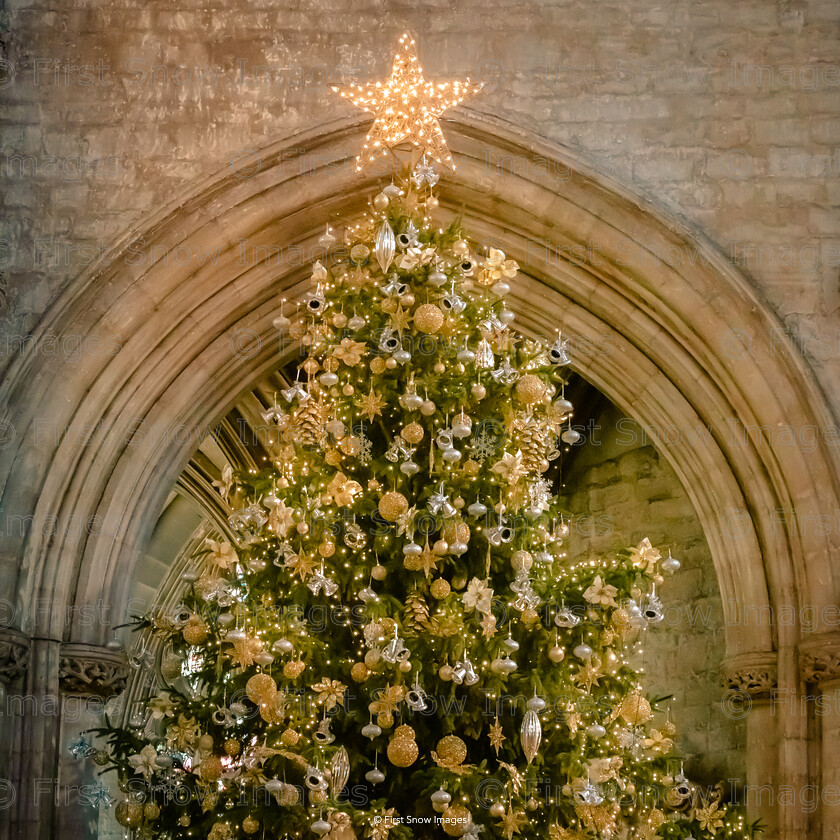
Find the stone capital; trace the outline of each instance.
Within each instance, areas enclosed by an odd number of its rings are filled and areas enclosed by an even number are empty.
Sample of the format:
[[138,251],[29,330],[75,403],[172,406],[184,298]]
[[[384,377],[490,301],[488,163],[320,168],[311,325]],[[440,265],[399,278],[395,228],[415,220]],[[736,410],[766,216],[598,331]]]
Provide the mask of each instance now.
[[30,651],[30,638],[20,631],[12,628],[3,628],[0,632],[0,682],[11,683],[22,676],[28,667]]
[[770,698],[778,684],[778,676],[777,655],[774,651],[742,654],[725,661],[724,669],[724,680],[729,689],[742,692],[753,698]]
[[100,646],[83,644],[67,644],[62,646],[59,664],[59,679],[62,690],[70,694],[93,695],[107,697],[120,693],[125,689],[129,670],[124,653]]
[[802,677],[805,682],[821,684],[840,680],[840,633],[834,632],[807,637],[801,642],[799,650]]

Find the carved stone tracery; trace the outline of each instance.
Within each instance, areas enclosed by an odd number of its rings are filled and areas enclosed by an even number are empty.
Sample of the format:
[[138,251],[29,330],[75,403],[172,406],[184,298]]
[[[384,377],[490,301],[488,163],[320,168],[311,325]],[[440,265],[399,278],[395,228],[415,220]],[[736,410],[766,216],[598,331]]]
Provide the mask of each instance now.
[[125,688],[129,672],[124,653],[103,647],[80,644],[70,644],[62,647],[59,665],[59,679],[62,690],[71,694],[94,695],[106,697],[121,693]]

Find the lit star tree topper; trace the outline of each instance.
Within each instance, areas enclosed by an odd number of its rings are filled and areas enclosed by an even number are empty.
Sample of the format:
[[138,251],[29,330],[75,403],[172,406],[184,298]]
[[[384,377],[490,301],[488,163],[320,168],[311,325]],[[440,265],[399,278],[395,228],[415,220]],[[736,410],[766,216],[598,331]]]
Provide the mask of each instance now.
[[348,86],[344,88],[333,86],[334,90],[352,101],[354,105],[375,115],[375,121],[367,135],[362,151],[357,159],[357,170],[402,144],[411,144],[417,151],[454,170],[454,164],[448,150],[438,119],[443,112],[457,105],[466,97],[479,91],[483,85],[466,79],[462,81],[432,82],[425,79],[416,52],[414,39],[407,33],[401,36],[391,75],[387,81]]

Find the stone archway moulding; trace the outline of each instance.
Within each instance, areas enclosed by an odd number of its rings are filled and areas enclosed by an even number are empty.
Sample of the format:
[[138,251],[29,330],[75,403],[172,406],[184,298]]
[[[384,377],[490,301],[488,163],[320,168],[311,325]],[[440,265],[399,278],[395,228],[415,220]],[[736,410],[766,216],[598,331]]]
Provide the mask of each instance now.
[[[316,257],[315,241],[328,220],[361,212],[377,178],[356,174],[351,163],[367,124],[353,118],[284,139],[253,155],[246,165],[218,173],[126,235],[101,261],[69,286],[38,327],[30,349],[10,365],[0,392],[16,440],[0,453],[0,487],[6,516],[31,518],[24,552],[6,528],[2,536],[8,598],[17,605],[20,629],[33,638],[33,657],[47,664],[58,654],[35,644],[102,644],[107,628],[84,619],[79,607],[102,604],[116,611],[125,601],[135,565],[163,503],[199,440],[181,430],[210,428],[243,391],[281,361],[272,321],[280,295],[294,300],[307,284],[300,248]],[[573,366],[658,439],[662,430],[683,430],[662,449],[682,480],[702,522],[717,570],[726,613],[726,651],[734,659],[778,652],[778,684],[799,687],[798,626],[770,621],[775,609],[811,607],[819,621],[838,597],[836,532],[801,524],[833,521],[840,493],[836,452],[822,441],[811,451],[777,445],[755,429],[825,429],[835,422],[810,370],[785,337],[779,321],[742,275],[703,240],[581,165],[572,155],[502,121],[460,115],[445,128],[457,170],[437,187],[443,212],[459,212],[475,237],[498,241],[523,267],[510,298],[520,330],[548,336],[560,325],[579,347],[601,348],[576,354]],[[69,334],[97,337],[120,352],[88,355],[80,365],[37,354],[39,336]],[[802,750],[803,722],[792,721],[786,731],[790,751]],[[261,246],[280,249],[276,259],[248,259]],[[748,346],[733,349],[733,337],[748,336]]]

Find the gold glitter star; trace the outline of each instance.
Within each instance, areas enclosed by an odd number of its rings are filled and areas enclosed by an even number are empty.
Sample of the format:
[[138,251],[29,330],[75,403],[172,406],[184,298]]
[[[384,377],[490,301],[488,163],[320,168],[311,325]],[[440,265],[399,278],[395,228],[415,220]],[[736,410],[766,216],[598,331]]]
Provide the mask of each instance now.
[[369,394],[360,398],[356,403],[362,414],[372,423],[375,417],[382,414],[382,408],[387,404],[379,395],[375,393],[371,384]]
[[494,749],[497,756],[502,743],[506,740],[506,736],[503,735],[502,729],[497,716],[494,722],[490,727],[489,734],[489,738],[491,745]]
[[298,575],[302,581],[314,571],[315,567],[315,561],[307,555],[302,549],[298,554],[291,557],[285,563],[286,567],[291,569],[293,575]]
[[523,812],[510,810],[501,818],[501,822],[497,826],[502,830],[507,840],[511,840],[514,834],[520,834],[521,827],[526,822],[526,818]]
[[455,169],[437,118],[446,110],[460,103],[466,96],[476,93],[483,86],[468,80],[436,83],[425,80],[417,58],[414,40],[406,33],[401,38],[390,78],[386,81],[350,86],[344,90],[333,85],[333,90],[348,98],[356,106],[375,115],[375,120],[366,138],[362,152],[357,159],[357,171],[361,170],[364,163],[368,163],[402,143],[409,143],[420,152],[453,169]]
[[403,309],[402,305],[398,305],[397,309],[389,317],[389,328],[397,332],[401,332],[402,330],[407,328],[412,317],[410,313]]
[[581,667],[577,674],[573,677],[573,681],[581,687],[585,687],[587,691],[591,691],[592,687],[599,684],[600,674],[598,669],[594,667],[591,661],[587,660],[584,666]]
[[416,571],[423,571],[426,577],[429,578],[432,571],[437,571],[437,563],[440,558],[433,552],[427,543],[420,555],[412,556],[407,556],[404,561],[404,565],[407,570]]

